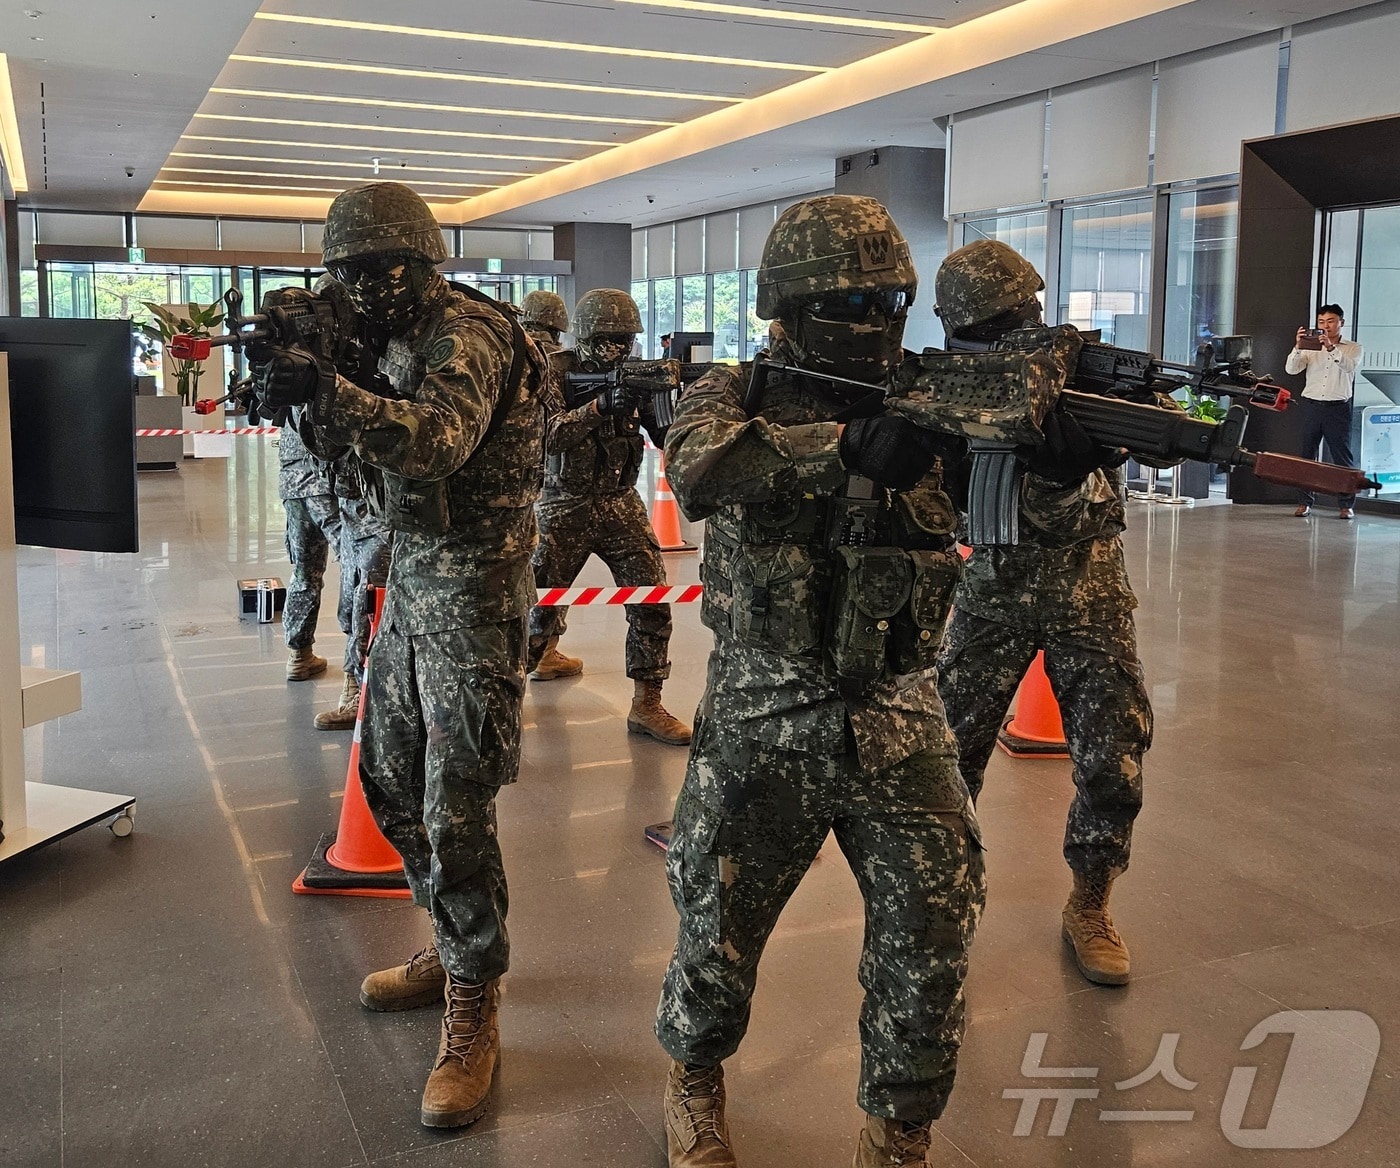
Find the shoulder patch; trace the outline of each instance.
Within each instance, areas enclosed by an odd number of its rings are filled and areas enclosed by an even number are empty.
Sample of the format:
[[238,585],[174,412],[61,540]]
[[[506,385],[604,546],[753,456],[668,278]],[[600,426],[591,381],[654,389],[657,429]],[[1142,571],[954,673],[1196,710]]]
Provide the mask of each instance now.
[[462,341],[457,335],[448,335],[439,338],[433,342],[425,357],[426,371],[429,375],[435,373],[451,363],[462,352]]

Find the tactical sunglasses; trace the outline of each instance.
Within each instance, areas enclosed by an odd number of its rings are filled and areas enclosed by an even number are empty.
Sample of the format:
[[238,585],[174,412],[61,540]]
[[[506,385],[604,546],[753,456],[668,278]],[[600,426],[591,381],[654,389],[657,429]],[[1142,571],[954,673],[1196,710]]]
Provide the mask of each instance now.
[[588,338],[592,344],[606,344],[630,347],[635,336],[630,333],[601,333]]
[[858,322],[864,320],[877,306],[887,318],[893,318],[907,311],[912,299],[909,288],[896,288],[870,291],[858,290],[828,294],[807,301],[803,308],[811,316],[826,320],[846,322]]
[[406,261],[402,255],[381,254],[360,257],[353,260],[337,262],[329,265],[327,269],[334,278],[344,284],[353,284],[384,281],[395,269],[404,265]]

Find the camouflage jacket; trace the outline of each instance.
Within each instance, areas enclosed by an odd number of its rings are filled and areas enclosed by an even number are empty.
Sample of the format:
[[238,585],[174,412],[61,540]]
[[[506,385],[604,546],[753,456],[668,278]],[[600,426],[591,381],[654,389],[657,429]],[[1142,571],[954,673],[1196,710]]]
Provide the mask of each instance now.
[[278,486],[279,498],[284,501],[336,494],[332,463],[312,455],[294,425],[283,426],[278,436],[279,469]]
[[[863,765],[879,770],[923,749],[952,749],[932,666],[956,575],[943,575],[930,595],[922,657],[903,672],[888,671],[868,682],[839,676],[832,660],[829,630],[844,549],[828,550],[825,530],[834,497],[845,492],[849,476],[839,457],[837,415],[843,407],[820,383],[773,375],[758,415],[750,419],[744,408],[745,384],[733,369],[716,365],[685,392],[666,440],[668,478],[687,517],[708,520],[702,577],[706,590],[701,617],[717,637],[701,711],[744,738],[834,757],[848,750],[848,725]],[[957,517],[935,471],[912,491],[895,496],[882,491],[878,543],[922,548],[944,573],[959,571],[950,543]],[[906,505],[921,518],[913,528],[896,519]]]
[[1017,546],[978,548],[970,559],[955,602],[962,609],[1001,623],[1065,628],[1095,623],[1128,614],[1138,605],[1127,578],[1120,535],[1125,526],[1122,471],[1097,471],[1079,483],[1063,488],[1029,475],[1024,477],[1021,507],[1021,541]]
[[527,339],[513,400],[502,403],[515,353],[511,323],[504,314],[435,280],[410,325],[388,341],[378,363],[395,396],[381,396],[340,377],[328,420],[313,428],[316,442],[330,454],[349,446],[359,458],[368,500],[394,533],[385,619],[402,633],[414,635],[516,618],[527,613],[535,598],[529,563],[536,536],[533,505],[538,496],[543,453],[545,370],[542,356]]
[[643,428],[658,447],[665,442],[665,431],[658,426],[650,400],[644,399],[638,411],[625,418],[598,413],[591,400],[572,408],[565,405],[564,376],[581,368],[573,350],[562,350],[549,357],[555,392],[551,398],[558,404],[547,420],[546,455],[543,501],[583,498],[635,490],[644,454]]

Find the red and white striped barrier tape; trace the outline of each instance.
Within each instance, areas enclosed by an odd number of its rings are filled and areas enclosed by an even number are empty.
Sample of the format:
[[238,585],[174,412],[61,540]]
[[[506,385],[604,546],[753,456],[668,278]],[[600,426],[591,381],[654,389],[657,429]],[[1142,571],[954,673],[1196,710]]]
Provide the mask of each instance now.
[[662,586],[545,588],[539,589],[536,604],[541,606],[615,605],[638,604],[685,604],[699,602],[703,592],[701,584],[679,586]]
[[135,437],[164,437],[190,435],[260,435],[279,434],[280,427],[240,427],[238,428],[210,429],[141,428],[135,430]]

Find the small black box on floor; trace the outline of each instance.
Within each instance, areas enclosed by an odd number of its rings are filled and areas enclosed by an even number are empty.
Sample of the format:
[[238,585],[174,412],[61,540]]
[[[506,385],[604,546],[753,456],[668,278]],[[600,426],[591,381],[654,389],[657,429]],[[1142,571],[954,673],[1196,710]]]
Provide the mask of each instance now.
[[250,618],[265,623],[275,620],[282,614],[286,600],[286,587],[279,578],[238,580],[239,618]]

